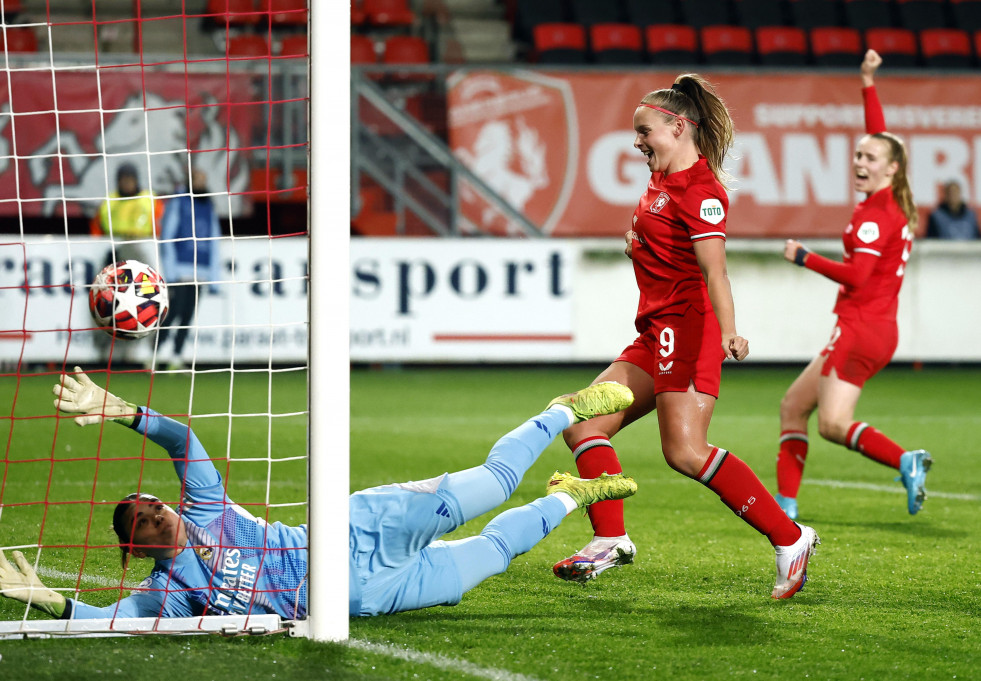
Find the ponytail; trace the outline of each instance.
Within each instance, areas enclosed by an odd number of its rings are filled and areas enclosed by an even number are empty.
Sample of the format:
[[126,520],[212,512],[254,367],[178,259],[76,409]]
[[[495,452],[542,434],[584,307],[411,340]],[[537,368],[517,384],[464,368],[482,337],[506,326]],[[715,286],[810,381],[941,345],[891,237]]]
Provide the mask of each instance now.
[[671,88],[658,90],[649,93],[641,100],[641,104],[654,105],[693,122],[693,138],[697,149],[706,159],[710,169],[723,186],[733,177],[723,167],[725,158],[733,144],[734,128],[732,120],[724,102],[705,79],[697,74],[684,74],[677,77]]
[[898,170],[893,177],[891,187],[894,199],[907,219],[907,223],[911,231],[915,231],[918,225],[918,213],[912,195],[907,174],[908,160],[907,152],[903,141],[897,136],[888,132],[881,132],[870,136],[886,142],[890,150],[890,160],[898,163]]

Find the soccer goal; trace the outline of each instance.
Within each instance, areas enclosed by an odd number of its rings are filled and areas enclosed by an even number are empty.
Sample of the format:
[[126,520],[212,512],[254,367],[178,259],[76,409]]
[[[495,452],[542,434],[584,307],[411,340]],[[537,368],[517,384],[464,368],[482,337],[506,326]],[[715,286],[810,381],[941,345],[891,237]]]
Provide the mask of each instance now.
[[[283,631],[320,640],[347,638],[347,562],[332,555],[347,545],[348,437],[348,11],[345,3],[255,2],[238,12],[230,2],[12,3],[0,0],[5,86],[0,89],[0,415],[5,436],[0,491],[0,597],[0,638],[194,633],[257,634]],[[67,380],[107,391],[88,426],[52,403],[64,399]],[[112,423],[112,395],[144,409]],[[113,268],[112,285],[89,299],[104,268]]]

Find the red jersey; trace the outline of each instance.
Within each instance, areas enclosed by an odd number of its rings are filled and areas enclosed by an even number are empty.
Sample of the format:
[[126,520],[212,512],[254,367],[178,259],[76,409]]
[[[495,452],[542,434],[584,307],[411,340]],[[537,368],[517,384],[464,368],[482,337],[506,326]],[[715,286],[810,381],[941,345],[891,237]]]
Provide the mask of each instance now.
[[842,238],[844,249],[844,264],[849,266],[857,256],[870,255],[877,259],[867,279],[858,286],[842,283],[834,310],[839,316],[853,318],[857,317],[895,320],[898,306],[898,297],[912,246],[913,237],[908,227],[908,220],[896,202],[890,187],[885,187],[857,205]]
[[701,313],[712,310],[705,281],[696,259],[693,242],[703,239],[717,238],[725,239],[725,220],[728,209],[728,197],[703,156],[699,155],[698,161],[688,169],[669,174],[654,173],[633,217],[633,230],[637,235],[632,251],[633,267],[640,294],[635,326],[641,334],[648,328],[650,318],[663,314],[682,313],[691,305]]

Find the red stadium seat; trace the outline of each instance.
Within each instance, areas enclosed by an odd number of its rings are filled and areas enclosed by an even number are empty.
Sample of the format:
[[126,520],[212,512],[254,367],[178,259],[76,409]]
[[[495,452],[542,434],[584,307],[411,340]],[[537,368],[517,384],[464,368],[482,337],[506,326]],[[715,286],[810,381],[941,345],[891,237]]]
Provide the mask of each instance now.
[[856,66],[860,64],[864,53],[860,32],[854,28],[840,27],[819,27],[810,30],[811,50],[815,64],[823,66]]
[[719,65],[744,65],[752,63],[753,53],[753,45],[752,36],[748,28],[740,26],[717,26],[707,26],[701,29],[701,42],[702,52],[707,63]]
[[558,23],[548,23],[535,26],[533,30],[533,43],[540,62],[545,63],[584,63],[586,59],[586,35],[584,27],[580,24]]
[[804,65],[807,61],[807,42],[805,32],[801,28],[782,26],[764,26],[756,29],[755,33],[757,50],[761,63],[765,65]]
[[8,27],[6,30],[6,35],[5,42],[3,33],[0,33],[0,47],[11,53],[19,52],[23,53],[36,52],[38,48],[37,36],[31,28],[20,28]]
[[364,35],[356,34],[351,34],[351,65],[364,64],[373,64],[377,63],[377,55],[375,49],[374,41],[370,38]]
[[389,64],[425,64],[430,62],[428,43],[421,38],[412,36],[391,36],[385,42],[382,62]]
[[256,10],[254,0],[208,0],[206,11],[210,16],[210,22],[215,25],[227,23],[229,25],[253,25],[258,23],[260,16]]
[[[280,54],[286,56],[306,56],[308,53],[307,35],[292,35],[283,38],[280,47]],[[353,44],[352,46],[352,63],[353,61]]]
[[646,44],[648,55],[652,62],[660,64],[693,64],[697,62],[698,51],[696,30],[692,26],[676,24],[659,24],[648,26],[645,31]]
[[359,26],[367,22],[367,16],[362,7],[362,0],[352,0],[351,7],[351,24]]
[[226,48],[227,56],[234,57],[264,57],[270,55],[270,47],[268,42],[265,37],[253,34],[245,34],[247,35],[233,36],[229,37]]
[[306,0],[259,0],[259,7],[262,13],[267,13],[273,26],[305,26],[307,22]]
[[901,67],[911,67],[917,64],[917,43],[916,36],[912,31],[901,28],[876,28],[865,31],[865,40],[866,48],[876,50],[890,66]]
[[925,64],[929,67],[938,68],[969,68],[972,64],[971,40],[968,32],[957,29],[927,29],[920,32],[920,45]]
[[408,26],[415,22],[415,15],[409,6],[407,0],[362,0],[362,8],[370,24],[377,26]]
[[590,41],[594,57],[598,63],[613,64],[634,64],[642,62],[642,42],[640,29],[630,24],[608,23],[604,24],[596,24],[590,27]]

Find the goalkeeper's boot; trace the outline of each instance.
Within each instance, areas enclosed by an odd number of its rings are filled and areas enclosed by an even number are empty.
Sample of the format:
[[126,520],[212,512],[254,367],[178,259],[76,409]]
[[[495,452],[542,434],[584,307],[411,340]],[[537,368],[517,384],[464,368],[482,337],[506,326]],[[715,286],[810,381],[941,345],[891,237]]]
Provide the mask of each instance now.
[[637,493],[637,484],[633,479],[620,473],[612,475],[604,473],[599,477],[590,479],[584,479],[576,477],[567,472],[563,473],[556,471],[547,483],[546,494],[549,495],[559,491],[565,492],[577,503],[578,507],[584,509],[597,502],[618,499],[623,499]]
[[783,496],[779,494],[775,494],[775,499],[780,507],[791,520],[796,520],[798,516],[798,511],[796,498]]
[[595,537],[582,549],[572,556],[556,563],[553,567],[553,572],[557,577],[569,581],[584,583],[596,578],[601,573],[611,568],[632,563],[636,554],[636,548],[627,535],[617,537]]
[[597,416],[612,414],[627,408],[632,404],[634,398],[631,389],[619,383],[611,381],[597,383],[582,389],[577,392],[564,395],[555,398],[548,404],[546,408],[556,405],[562,405],[571,409],[574,415],[576,423],[590,419]]
[[820,544],[820,540],[813,528],[797,524],[801,531],[801,536],[792,546],[775,546],[776,556],[777,578],[771,596],[776,599],[785,599],[791,597],[803,588],[807,580],[807,567],[810,556],[814,554],[816,545]]
[[908,514],[915,515],[920,510],[926,497],[925,478],[933,463],[931,455],[923,449],[905,452],[900,459],[900,479],[907,491],[908,501]]

